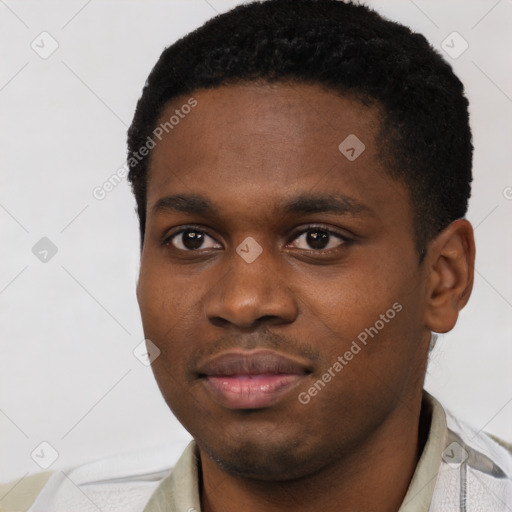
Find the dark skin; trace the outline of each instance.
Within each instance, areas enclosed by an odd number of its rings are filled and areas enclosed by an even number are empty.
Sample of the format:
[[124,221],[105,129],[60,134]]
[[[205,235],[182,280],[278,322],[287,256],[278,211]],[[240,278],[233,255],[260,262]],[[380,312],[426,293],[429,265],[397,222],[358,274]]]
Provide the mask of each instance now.
[[[147,193],[147,223],[137,292],[145,335],[162,351],[152,365],[156,380],[169,407],[198,443],[201,467],[201,507],[205,512],[258,511],[318,511],[363,510],[375,512],[397,511],[405,495],[425,440],[420,433],[421,399],[431,331],[448,332],[471,294],[475,248],[471,225],[465,219],[453,222],[429,243],[424,261],[420,264],[414,241],[413,211],[407,187],[390,178],[380,161],[381,150],[375,142],[379,127],[379,109],[335,94],[316,85],[282,84],[235,85],[193,92],[199,105],[152,150]],[[230,409],[217,402],[196,373],[200,363],[226,350],[250,351],[261,347],[301,360],[310,370],[293,390],[271,406],[248,410]],[[307,391],[366,328],[372,326],[396,302],[404,308],[306,405],[297,400],[299,393]],[[300,195],[329,196],[345,196],[343,211],[283,213],[279,206]],[[199,195],[215,208],[215,213],[153,207],[162,197],[176,195]],[[339,152],[338,145],[352,133],[367,147],[352,163]],[[264,250],[256,260],[249,264],[235,250],[250,235]],[[176,231],[191,224],[205,233],[194,247]],[[188,98],[181,98],[168,105],[161,119],[168,119]],[[326,247],[311,244],[311,234],[321,232]]]

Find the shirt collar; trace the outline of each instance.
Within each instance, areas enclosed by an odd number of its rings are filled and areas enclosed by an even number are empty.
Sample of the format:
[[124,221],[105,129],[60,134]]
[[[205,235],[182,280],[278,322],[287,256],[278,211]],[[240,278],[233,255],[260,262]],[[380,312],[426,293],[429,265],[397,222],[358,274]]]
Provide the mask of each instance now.
[[431,422],[427,440],[408,488],[406,495],[398,512],[425,512],[429,510],[441,461],[442,453],[446,446],[448,432],[445,412],[441,404],[433,397],[425,391],[423,393],[423,407],[431,409]]

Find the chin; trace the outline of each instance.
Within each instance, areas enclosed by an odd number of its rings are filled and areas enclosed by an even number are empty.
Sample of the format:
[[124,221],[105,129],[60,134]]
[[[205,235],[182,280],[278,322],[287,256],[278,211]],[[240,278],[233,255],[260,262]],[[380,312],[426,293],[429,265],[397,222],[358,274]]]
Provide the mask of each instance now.
[[302,438],[292,434],[286,438],[283,436],[273,437],[261,433],[258,439],[249,439],[246,432],[245,438],[231,436],[227,439],[218,440],[215,444],[204,442],[204,440],[195,439],[202,453],[203,452],[224,471],[234,476],[265,481],[281,481],[297,479],[317,471],[327,462],[319,456],[321,451],[308,447]]

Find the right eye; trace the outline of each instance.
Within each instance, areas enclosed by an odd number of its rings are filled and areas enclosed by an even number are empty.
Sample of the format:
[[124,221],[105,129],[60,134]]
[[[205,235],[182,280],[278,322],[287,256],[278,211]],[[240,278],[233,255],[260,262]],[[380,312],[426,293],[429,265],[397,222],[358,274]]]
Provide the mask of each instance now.
[[[174,233],[165,240],[163,244],[167,245],[171,244],[176,249],[188,252],[203,249],[209,249],[222,247],[215,240],[204,231],[191,227],[186,227]],[[208,239],[212,241],[214,244],[207,247],[202,247],[203,245]]]

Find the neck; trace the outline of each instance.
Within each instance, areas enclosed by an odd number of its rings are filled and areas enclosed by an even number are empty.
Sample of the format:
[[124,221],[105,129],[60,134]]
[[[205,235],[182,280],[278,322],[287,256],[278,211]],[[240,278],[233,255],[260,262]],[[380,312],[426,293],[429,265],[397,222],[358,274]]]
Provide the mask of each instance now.
[[412,405],[409,401],[396,409],[370,438],[356,450],[312,475],[289,481],[267,481],[242,478],[228,474],[201,452],[201,509],[205,512],[239,512],[241,503],[245,512],[289,512],[291,506],[298,512],[370,510],[377,512],[397,512],[403,501],[428,435],[430,420],[430,411],[423,409],[421,399],[416,398]]

